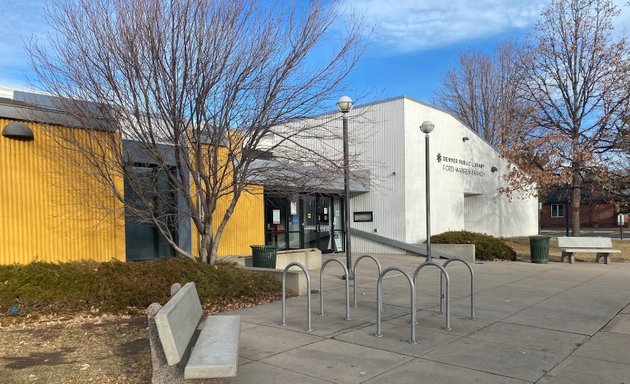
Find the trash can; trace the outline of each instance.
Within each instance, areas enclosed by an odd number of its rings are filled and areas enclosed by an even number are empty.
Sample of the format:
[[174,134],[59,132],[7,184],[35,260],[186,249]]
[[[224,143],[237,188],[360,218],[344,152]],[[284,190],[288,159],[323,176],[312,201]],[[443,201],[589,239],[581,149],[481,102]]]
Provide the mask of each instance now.
[[252,245],[252,259],[253,267],[266,268],[275,269],[276,265],[277,247],[274,245]]
[[540,263],[544,264],[548,263],[549,257],[549,236],[533,236],[529,238],[530,240],[530,245],[531,263]]

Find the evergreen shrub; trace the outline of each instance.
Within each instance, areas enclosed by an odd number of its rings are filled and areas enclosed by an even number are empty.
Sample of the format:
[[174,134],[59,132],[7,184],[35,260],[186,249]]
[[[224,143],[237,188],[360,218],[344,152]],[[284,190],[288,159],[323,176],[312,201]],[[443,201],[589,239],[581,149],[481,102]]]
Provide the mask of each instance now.
[[432,243],[439,244],[474,244],[476,260],[494,260],[498,259],[516,261],[516,253],[514,249],[509,246],[501,239],[490,235],[479,233],[464,231],[451,231],[436,235],[431,237]]

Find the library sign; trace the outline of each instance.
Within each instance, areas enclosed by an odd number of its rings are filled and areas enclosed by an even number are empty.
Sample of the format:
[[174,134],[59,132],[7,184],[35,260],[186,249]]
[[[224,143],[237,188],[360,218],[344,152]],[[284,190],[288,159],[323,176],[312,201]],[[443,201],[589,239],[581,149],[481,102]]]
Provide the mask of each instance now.
[[443,155],[439,152],[437,155],[437,160],[441,165],[442,170],[446,172],[450,172],[479,177],[485,177],[485,165],[474,161],[470,160]]

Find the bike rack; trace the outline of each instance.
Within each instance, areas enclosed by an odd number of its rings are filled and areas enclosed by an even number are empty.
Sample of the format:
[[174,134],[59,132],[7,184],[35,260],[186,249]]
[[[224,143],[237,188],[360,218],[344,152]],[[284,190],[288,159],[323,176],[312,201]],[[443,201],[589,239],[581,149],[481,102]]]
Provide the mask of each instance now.
[[[327,264],[331,262],[335,262],[339,263],[342,267],[344,271],[344,276],[349,276],[347,268],[340,260],[334,259],[329,259],[323,263],[320,269],[320,316],[324,316],[324,278],[323,272]],[[345,320],[351,320],[350,316],[349,284],[349,279],[345,279],[346,306],[346,316]]]
[[413,278],[414,285],[416,284],[419,273],[422,269],[428,266],[433,266],[439,269],[441,273],[440,276],[440,314],[444,313],[443,312],[443,301],[444,295],[442,289],[442,279],[444,276],[445,280],[446,294],[445,298],[446,310],[446,319],[445,330],[451,330],[450,321],[450,300],[449,281],[449,277],[447,272],[445,268],[436,263],[429,259],[421,264],[417,267],[414,273]]
[[411,299],[410,308],[411,306],[411,337],[410,344],[416,344],[416,295],[414,282],[409,274],[398,267],[389,267],[382,271],[379,276],[377,283],[377,326],[375,336],[378,337],[382,337],[381,327],[382,299],[382,282],[385,275],[389,272],[394,270],[402,273],[407,279],[410,285]]
[[[470,304],[470,318],[475,321],[475,315],[474,302],[475,304],[474,295],[474,271],[469,263],[459,258],[452,258],[448,260],[443,264],[444,270],[451,262],[456,261],[462,262],[468,269],[470,274],[470,295],[471,299]],[[443,287],[442,279],[442,275],[440,275],[440,294],[442,297],[442,285]]]
[[352,267],[354,279],[353,286],[353,307],[356,308],[357,306],[357,279],[358,281],[357,272],[357,266],[360,260],[364,258],[368,258],[372,260],[376,263],[378,270],[379,277],[382,271],[382,267],[379,261],[374,257],[366,254],[361,256],[356,259]]
[[305,266],[297,262],[290,262],[285,268],[283,272],[282,279],[282,321],[280,325],[286,326],[286,274],[289,269],[294,266],[300,267],[306,276],[307,284],[307,324],[306,331],[312,331],[311,323],[311,281],[310,276]]

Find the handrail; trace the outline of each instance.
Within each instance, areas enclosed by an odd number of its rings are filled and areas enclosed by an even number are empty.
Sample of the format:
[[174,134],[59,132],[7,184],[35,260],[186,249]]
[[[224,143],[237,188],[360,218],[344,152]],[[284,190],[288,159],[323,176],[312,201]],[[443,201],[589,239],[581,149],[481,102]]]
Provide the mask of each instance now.
[[[344,272],[344,276],[349,276],[347,268],[340,260],[334,259],[330,259],[325,261],[322,265],[320,269],[320,316],[324,316],[324,285],[323,272],[327,264],[333,261],[339,263],[342,267]],[[345,320],[351,320],[350,316],[349,291],[349,279],[345,279],[346,306],[346,316]]]
[[433,266],[439,269],[441,273],[440,276],[440,314],[443,314],[442,305],[443,296],[442,287],[442,277],[444,277],[446,282],[446,294],[445,298],[446,310],[446,319],[445,330],[451,330],[450,317],[450,304],[449,277],[447,272],[445,268],[436,263],[431,260],[428,260],[418,266],[415,271],[413,277],[413,281],[416,285],[419,273],[422,269],[428,266]]
[[[470,304],[470,318],[475,321],[475,310],[474,306],[475,302],[474,295],[474,272],[470,264],[464,260],[459,258],[452,258],[443,263],[443,267],[446,268],[451,262],[456,261],[462,262],[468,269],[470,274],[470,290],[471,294],[470,295],[471,299]],[[440,275],[440,291],[442,288],[442,275]]]
[[305,266],[297,262],[290,262],[285,268],[283,272],[282,279],[282,320],[281,325],[286,327],[286,276],[287,272],[291,267],[295,266],[299,267],[303,271],[306,276],[307,284],[307,327],[304,329],[307,331],[312,331],[311,322],[311,280],[308,271]]
[[353,272],[352,275],[354,276],[353,289],[353,307],[357,308],[357,282],[358,278],[357,273],[357,266],[360,260],[364,258],[368,258],[373,260],[376,263],[378,270],[379,277],[382,271],[382,267],[379,261],[374,257],[366,254],[361,256],[356,259],[352,267]]
[[389,272],[394,270],[402,273],[407,279],[410,285],[411,299],[410,307],[411,311],[411,335],[410,344],[416,344],[416,300],[415,285],[410,275],[398,267],[389,267],[382,271],[379,276],[377,283],[377,326],[375,336],[382,337],[381,327],[382,299],[382,282],[385,275]]

